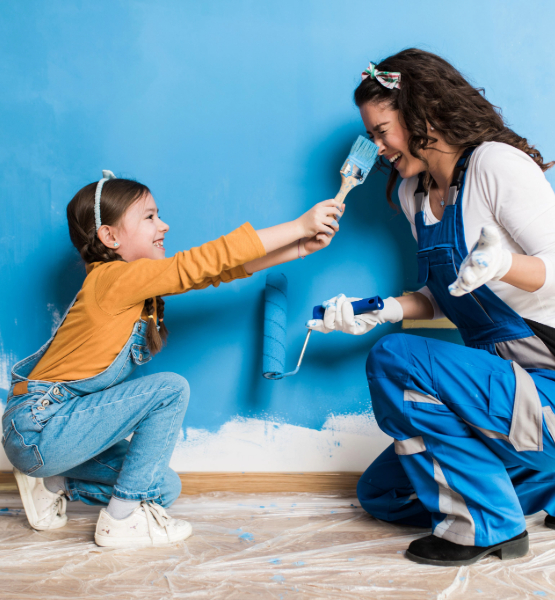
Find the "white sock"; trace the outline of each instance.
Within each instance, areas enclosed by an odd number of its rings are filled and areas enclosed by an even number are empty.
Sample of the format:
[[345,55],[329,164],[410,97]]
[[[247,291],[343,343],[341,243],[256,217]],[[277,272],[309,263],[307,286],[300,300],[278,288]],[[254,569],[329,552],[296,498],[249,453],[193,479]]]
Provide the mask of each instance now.
[[130,500],[125,500],[117,498],[112,496],[106,509],[110,516],[116,519],[121,520],[126,518],[130,516],[133,511],[140,505],[140,501]]
[[66,492],[66,482],[65,477],[60,475],[48,477],[43,479],[43,482],[48,491],[53,493],[57,493],[60,491]]

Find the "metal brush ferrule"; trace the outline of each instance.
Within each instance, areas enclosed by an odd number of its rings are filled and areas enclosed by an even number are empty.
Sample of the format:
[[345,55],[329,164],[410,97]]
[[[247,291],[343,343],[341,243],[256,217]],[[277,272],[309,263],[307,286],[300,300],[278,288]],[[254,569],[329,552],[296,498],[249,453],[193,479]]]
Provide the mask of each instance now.
[[340,171],[341,175],[345,177],[354,177],[357,181],[357,186],[363,183],[367,176],[369,171],[364,171],[357,165],[353,162],[347,158]]

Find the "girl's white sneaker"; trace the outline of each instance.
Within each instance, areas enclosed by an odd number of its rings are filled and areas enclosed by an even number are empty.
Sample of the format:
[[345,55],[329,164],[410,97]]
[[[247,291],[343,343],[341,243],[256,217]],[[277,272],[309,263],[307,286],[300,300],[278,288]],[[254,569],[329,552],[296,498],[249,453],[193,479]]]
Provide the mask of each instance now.
[[32,528],[39,530],[51,530],[60,528],[66,525],[67,521],[66,508],[67,504],[67,500],[63,491],[55,493],[48,490],[45,486],[42,478],[33,478],[26,475],[14,467],[13,470],[28,521]]
[[161,546],[181,541],[189,537],[192,532],[192,527],[187,521],[170,517],[162,507],[156,503],[143,501],[126,519],[114,519],[104,508],[100,512],[96,528],[95,539],[96,544],[100,546],[122,548],[148,546]]

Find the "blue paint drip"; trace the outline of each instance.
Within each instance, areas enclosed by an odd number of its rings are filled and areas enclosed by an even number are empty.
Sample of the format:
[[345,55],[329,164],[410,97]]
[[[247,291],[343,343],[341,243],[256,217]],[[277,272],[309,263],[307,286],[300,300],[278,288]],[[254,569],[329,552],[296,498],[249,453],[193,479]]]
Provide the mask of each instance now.
[[285,577],[281,575],[276,575],[272,577],[271,580],[281,583],[285,582]]
[[241,535],[239,535],[239,539],[241,539],[247,541],[253,541],[254,539],[254,538],[253,534],[249,533],[246,532]]
[[281,564],[282,561],[280,559],[276,558],[277,559],[272,559],[268,561],[269,563],[278,565]]
[[293,563],[293,565],[298,567],[306,565],[305,564],[305,562],[301,561],[297,561]]

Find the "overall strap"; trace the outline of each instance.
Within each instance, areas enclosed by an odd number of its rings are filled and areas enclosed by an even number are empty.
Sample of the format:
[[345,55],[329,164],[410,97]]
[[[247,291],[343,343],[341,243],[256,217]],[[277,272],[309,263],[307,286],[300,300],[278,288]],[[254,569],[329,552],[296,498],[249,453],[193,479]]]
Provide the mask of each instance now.
[[[455,204],[464,180],[465,174],[469,164],[471,156],[476,147],[476,145],[465,149],[462,155],[456,163],[451,184],[449,188],[447,199],[445,203],[446,206],[453,205]],[[415,193],[416,211],[424,211],[424,199],[426,192],[423,182],[424,173],[420,173],[418,176],[418,184]]]

